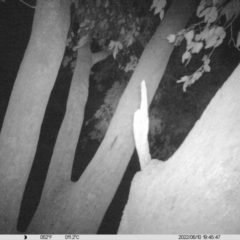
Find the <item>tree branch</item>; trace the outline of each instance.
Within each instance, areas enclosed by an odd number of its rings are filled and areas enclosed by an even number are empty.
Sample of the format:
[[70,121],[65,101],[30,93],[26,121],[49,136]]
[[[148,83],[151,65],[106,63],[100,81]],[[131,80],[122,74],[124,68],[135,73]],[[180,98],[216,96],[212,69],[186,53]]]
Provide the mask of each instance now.
[[19,1],[21,2],[27,6],[31,8],[36,9],[36,7],[31,5],[27,3],[22,0]]
[[97,63],[107,58],[111,53],[111,51],[107,49],[106,49],[104,50],[103,50],[99,52],[93,54],[93,66],[96,62]]

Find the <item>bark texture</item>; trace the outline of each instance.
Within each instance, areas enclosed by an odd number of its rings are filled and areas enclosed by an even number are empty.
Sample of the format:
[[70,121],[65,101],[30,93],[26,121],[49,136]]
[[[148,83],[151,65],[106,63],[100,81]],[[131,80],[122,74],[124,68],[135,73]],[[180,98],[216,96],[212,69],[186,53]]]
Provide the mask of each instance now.
[[[32,222],[27,232],[41,233],[46,231],[55,232],[52,221],[55,221],[54,215],[60,211],[55,208],[62,207],[67,200],[73,183],[70,181],[72,164],[74,159],[74,155],[84,116],[84,111],[88,96],[89,80],[90,69],[91,69],[93,60],[89,44],[85,44],[83,47],[78,49],[77,61],[73,76],[68,99],[66,113],[59,132],[58,137],[56,142],[47,177],[42,195],[40,204],[37,210]],[[65,213],[61,211],[61,215]],[[60,197],[60,200],[55,200]]]
[[[134,112],[138,108],[140,101],[140,83],[144,78],[148,89],[149,103],[150,103],[157,88],[161,78],[165,70],[168,60],[173,49],[173,46],[167,42],[166,37],[171,33],[175,33],[182,29],[186,24],[198,3],[198,1],[183,0],[185,1],[174,1],[165,19],[159,27],[143,53],[138,66],[120,101],[104,140],[91,162],[77,183],[66,186],[63,180],[63,186],[59,185],[55,191],[57,194],[52,202],[48,202],[51,204],[51,209],[48,213],[49,208],[44,212],[44,207],[40,212],[45,214],[40,215],[38,222],[42,225],[34,224],[34,228],[29,227],[29,231],[45,233],[88,233],[95,234],[114,195],[123,175],[134,149],[132,122]],[[45,225],[46,219],[48,219]]]
[[41,124],[43,119],[47,103],[52,89],[61,63],[65,48],[65,44],[70,21],[69,3],[67,0],[47,1],[42,1],[38,0],[36,7],[31,36],[14,85],[9,104],[5,117],[0,138],[0,187],[1,191],[0,200],[0,233],[12,233],[16,232],[16,225],[22,197],[35,153],[39,136]]
[[[90,44],[86,43],[84,46],[78,49],[77,60],[70,88],[66,113],[58,135],[44,188],[42,195],[40,204],[32,221],[28,229],[28,233],[41,233],[45,232],[52,233],[65,233],[69,230],[61,223],[58,222],[63,218],[70,226],[73,220],[71,216],[78,212],[78,208],[68,209],[64,207],[70,203],[69,200],[74,184],[70,180],[73,161],[84,117],[85,106],[88,98],[89,88],[89,78],[91,67],[96,63],[106,58],[110,53],[107,51],[103,51],[93,54],[90,48]],[[75,206],[76,203],[71,203]]]
[[136,174],[132,182],[129,199],[125,208],[118,233],[123,234],[234,234],[240,234],[240,163],[239,159],[240,153],[240,97],[239,93],[240,89],[240,64],[227,81],[212,100],[201,117],[178,150],[168,161],[164,163],[154,160],[142,171]]
[[[173,49],[173,46],[167,42],[166,37],[171,33],[175,33],[182,29],[186,24],[198,3],[198,1],[183,0],[185,1],[174,1],[170,10],[144,51],[138,66],[119,103],[119,105],[113,118],[106,136],[96,154],[78,182],[74,184],[69,184],[65,182],[66,177],[65,173],[62,181],[48,185],[47,189],[51,186],[56,188],[46,192],[46,203],[48,207],[40,207],[32,223],[29,228],[29,233],[89,233],[93,234],[97,232],[99,226],[120,182],[134,149],[132,128],[133,114],[139,105],[140,99],[140,82],[145,79],[148,90],[150,103],[157,88],[161,78],[165,70],[168,60]],[[56,169],[55,163],[51,163],[53,167],[49,169]],[[67,164],[60,161],[60,166]],[[51,181],[55,181],[54,176]],[[48,173],[51,175],[52,170]],[[44,202],[42,206],[46,206]]]
[[167,13],[165,18],[150,41],[147,45],[142,55],[138,65],[129,83],[120,100],[117,108],[104,139],[95,155],[81,177],[79,181],[74,187],[73,193],[70,197],[71,202],[78,202],[77,207],[82,209],[80,216],[76,215],[74,216],[76,220],[73,225],[69,228],[69,232],[78,230],[81,233],[96,233],[107,209],[112,200],[128,164],[134,149],[133,130],[132,125],[133,119],[133,115],[139,106],[140,100],[140,83],[145,79],[148,92],[148,103],[150,104],[164,72],[173,48],[165,38],[171,33],[176,33],[184,27],[197,6],[199,2],[197,1],[183,0],[185,1],[173,1],[172,5]]

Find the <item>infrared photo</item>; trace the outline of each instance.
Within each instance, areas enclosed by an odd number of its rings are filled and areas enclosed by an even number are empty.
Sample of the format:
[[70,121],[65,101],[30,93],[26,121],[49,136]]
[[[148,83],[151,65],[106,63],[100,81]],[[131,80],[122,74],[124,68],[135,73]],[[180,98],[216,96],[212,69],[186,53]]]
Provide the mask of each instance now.
[[0,234],[240,234],[240,64],[240,0],[234,0],[39,0],[0,0],[0,192]]

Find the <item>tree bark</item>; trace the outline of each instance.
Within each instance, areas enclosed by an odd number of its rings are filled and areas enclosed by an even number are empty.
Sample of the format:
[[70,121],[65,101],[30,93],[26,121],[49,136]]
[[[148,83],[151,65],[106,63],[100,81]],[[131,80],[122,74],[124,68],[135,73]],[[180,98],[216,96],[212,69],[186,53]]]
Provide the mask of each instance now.
[[132,125],[133,119],[133,115],[139,106],[140,100],[140,84],[144,78],[148,91],[148,103],[150,104],[164,72],[171,54],[173,47],[166,39],[169,34],[177,32],[184,28],[191,15],[197,6],[199,2],[195,1],[183,0],[185,1],[173,1],[172,5],[167,13],[165,18],[150,41],[147,45],[141,57],[138,65],[129,83],[120,100],[117,108],[104,139],[95,155],[81,177],[79,181],[74,187],[74,196],[72,193],[70,202],[73,204],[69,208],[76,207],[81,208],[80,216],[74,215],[75,219],[79,219],[70,226],[69,232],[78,231],[82,233],[96,233],[107,209],[112,200],[128,164],[134,149],[133,130]]
[[30,40],[20,67],[14,86],[7,111],[5,117],[0,138],[0,187],[1,191],[0,200],[0,233],[12,233],[16,232],[16,225],[22,197],[35,153],[39,136],[41,124],[43,119],[47,103],[52,89],[63,57],[70,20],[69,4],[67,0],[49,1],[39,1],[37,2]]
[[[90,44],[86,43],[84,46],[78,49],[77,60],[69,93],[66,113],[59,132],[45,183],[44,188],[39,206],[31,223],[28,229],[28,232],[33,233],[52,232],[57,233],[60,231],[64,233],[64,228],[60,225],[55,226],[51,223],[56,220],[54,216],[60,214],[64,216],[65,220],[71,223],[72,219],[71,220],[72,212],[65,212],[64,207],[68,202],[68,198],[71,194],[72,188],[74,184],[70,180],[73,161],[84,117],[85,106],[88,98],[89,88],[89,78],[91,69],[94,64],[106,58],[111,53],[107,51],[102,51],[93,54],[90,48]],[[74,212],[78,210],[73,209]],[[61,217],[56,216],[57,219]]]
[[[134,149],[134,145],[132,129],[133,114],[139,105],[140,99],[140,82],[145,79],[148,91],[149,103],[152,99],[164,72],[173,47],[165,38],[171,33],[176,33],[184,27],[199,1],[193,1],[187,0],[181,1],[175,0],[172,5],[165,18],[145,49],[138,65],[120,101],[105,137],[101,145],[96,154],[78,182],[69,186],[65,189],[59,185],[59,192],[51,203],[52,207],[46,209],[41,223],[43,227],[35,228],[34,231],[43,233],[96,233],[104,215],[114,195],[123,175]],[[47,220],[47,224],[43,223]]]
[[[52,227],[49,221],[51,221],[51,217],[56,210],[52,205],[59,195],[62,196],[59,201],[61,201],[61,206],[65,202],[72,184],[70,180],[72,164],[74,159],[74,155],[84,116],[84,111],[88,96],[89,86],[89,76],[92,65],[92,54],[90,48],[90,44],[85,44],[84,46],[78,49],[77,60],[76,65],[72,79],[67,105],[66,113],[58,135],[45,184],[40,203],[35,215],[28,229],[28,232],[36,232],[40,233]],[[52,229],[48,231],[52,232]]]
[[240,89],[240,84],[239,80],[240,72],[240,64],[212,100],[201,117],[178,150],[168,161],[163,163],[159,161],[153,160],[143,171],[136,174],[132,182],[129,199],[125,208],[118,233],[123,234],[227,234],[240,234],[240,163],[239,159],[240,153],[240,97],[239,93]]

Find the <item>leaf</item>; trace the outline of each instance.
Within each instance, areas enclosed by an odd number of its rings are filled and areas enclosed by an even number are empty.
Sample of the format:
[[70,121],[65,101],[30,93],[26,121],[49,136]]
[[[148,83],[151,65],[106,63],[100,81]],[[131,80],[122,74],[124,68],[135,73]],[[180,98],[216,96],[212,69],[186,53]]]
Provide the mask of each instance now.
[[206,41],[206,44],[205,49],[212,47],[217,43],[218,36],[216,35],[214,35],[214,36]]
[[62,62],[64,68],[65,67],[66,67],[72,59],[72,57],[66,56],[65,56],[63,60],[63,64]]
[[204,71],[206,72],[210,72],[211,69],[209,65],[204,65]]
[[198,34],[195,35],[195,39],[196,41],[200,41],[201,39],[201,34],[202,33]]
[[191,57],[191,53],[188,51],[187,51],[183,54],[182,59],[182,63],[186,62],[184,61],[190,58]]
[[213,6],[210,11],[205,17],[205,21],[209,23],[215,22],[218,16],[218,12],[216,7],[214,6]]
[[86,26],[86,23],[84,22],[80,24],[81,29],[82,28]]
[[205,8],[205,0],[201,0],[201,1],[197,9],[197,12],[196,14],[199,18],[201,13]]
[[223,27],[217,27],[215,31],[216,36],[217,35],[222,39],[224,39],[226,35],[226,33]]
[[205,64],[205,61],[209,60],[210,61],[207,55],[204,55],[202,59],[202,60]]
[[109,4],[109,1],[107,0],[105,2],[105,8],[107,8]]
[[214,27],[210,29],[208,28],[206,28],[206,33],[205,40],[207,41],[211,39],[215,33],[216,28]]
[[191,83],[193,83],[201,77],[203,73],[202,71],[198,71],[194,73],[192,79],[191,78]]
[[210,61],[210,60],[207,55],[204,55],[204,58],[203,56],[202,60],[204,63],[204,65],[209,65]]
[[183,38],[184,40],[184,35],[181,35],[177,34],[175,42],[175,46],[179,46],[182,42]]
[[125,33],[125,29],[126,28],[122,27],[120,33],[122,35],[126,34]]
[[170,34],[167,38],[167,39],[169,43],[174,43],[176,39],[176,35],[172,34]]
[[210,28],[206,27],[204,29],[200,34],[200,39],[202,40],[206,40],[209,36],[209,29]]
[[89,35],[88,34],[80,38],[79,43],[78,41],[77,48],[78,48],[82,47],[88,40]]
[[120,18],[122,19],[119,19],[117,23],[118,23],[118,25],[124,24],[126,21],[124,18]]
[[192,53],[199,53],[199,52],[202,48],[203,47],[203,43],[201,42],[196,42],[194,45],[193,50],[192,48]]
[[233,0],[229,2],[228,2],[222,10],[220,14],[220,16],[224,16],[226,17],[226,21],[229,21],[234,17],[238,15],[239,15],[240,9],[240,4],[239,0]]
[[188,45],[191,43],[194,36],[194,32],[192,29],[190,32],[189,30],[186,34],[185,32],[185,35],[184,35]]
[[218,39],[214,47],[218,47],[223,41],[223,39]]
[[150,10],[154,9],[155,7],[154,14],[154,15],[159,13],[163,10],[166,5],[166,0],[154,0],[152,6],[151,4]]
[[126,43],[127,47],[128,47],[133,43],[135,39],[131,31],[129,31],[124,38],[124,42]]
[[190,78],[189,80],[184,82],[183,87],[183,91],[186,92],[186,88],[191,85]]
[[218,27],[214,26],[213,29],[212,27],[208,33],[208,36],[205,41],[206,41],[206,44],[205,49],[209,48],[214,46],[215,47],[219,46],[223,41],[224,37],[225,39],[226,33],[223,27]]
[[161,21],[163,19],[164,15],[164,10],[161,10],[160,15],[159,14]]
[[114,41],[112,40],[109,44],[109,49],[112,50],[113,48],[113,56],[115,60],[116,58],[116,56],[120,48],[121,50],[123,47],[122,43],[119,41]]
[[209,14],[209,13],[211,9],[209,6],[208,8],[207,8],[201,12],[198,16],[200,18],[204,17]]
[[189,80],[189,76],[183,76],[183,78],[182,76],[180,80],[177,80],[177,83],[185,82]]
[[137,57],[133,56],[130,57],[130,62],[128,63],[127,64],[125,68],[124,69],[125,72],[134,71],[137,65],[138,61]]

